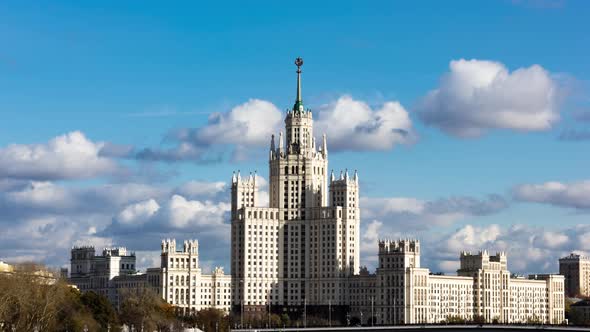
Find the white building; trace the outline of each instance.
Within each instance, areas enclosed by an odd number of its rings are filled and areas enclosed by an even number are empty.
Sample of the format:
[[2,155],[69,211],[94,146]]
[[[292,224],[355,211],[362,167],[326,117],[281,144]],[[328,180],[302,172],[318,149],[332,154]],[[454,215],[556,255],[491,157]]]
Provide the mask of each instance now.
[[590,258],[573,253],[568,256],[559,259],[559,266],[560,274],[565,277],[565,285],[566,293],[569,297],[586,296],[590,296]]
[[231,304],[231,279],[230,275],[225,275],[222,268],[215,268],[212,274],[202,274],[199,266],[198,251],[198,244],[197,240],[185,241],[178,252],[175,240],[163,240],[161,246],[161,266],[157,268],[148,268],[146,273],[138,274],[135,269],[136,258],[134,253],[128,253],[125,248],[104,249],[102,255],[96,256],[94,247],[74,247],[71,252],[71,267],[70,282],[75,285],[82,291],[92,291],[105,296],[118,308],[125,292],[138,292],[144,289],[149,288],[168,302],[186,313],[190,313],[206,308],[216,308],[229,312]]
[[136,260],[135,253],[131,252],[127,252],[126,248],[121,247],[117,248],[105,248],[101,255],[96,255],[94,247],[89,246],[73,247],[71,251],[70,270],[70,276],[69,281],[81,291],[93,291],[108,298],[113,304],[118,305],[118,296],[113,279],[116,277],[130,276],[136,274]]
[[161,267],[158,281],[160,286],[159,292],[166,301],[188,313],[198,311],[204,308],[216,308],[229,312],[231,305],[231,276],[225,275],[222,268],[218,267],[210,274],[202,274],[199,264],[198,241],[194,240],[184,241],[182,248],[176,248],[176,240],[162,240],[161,249]]
[[232,232],[231,239],[231,272],[234,292],[233,305],[236,310],[244,305],[248,311],[265,310],[265,305],[294,308],[306,305],[326,306],[348,304],[347,280],[351,276],[359,273],[359,190],[357,173],[350,177],[348,172],[341,172],[339,178],[328,174],[328,159],[327,138],[323,134],[321,144],[317,147],[313,129],[313,112],[304,108],[301,96],[301,69],[302,61],[299,57],[296,61],[297,69],[297,91],[295,105],[285,116],[285,134],[279,133],[278,144],[272,135],[269,152],[269,207],[258,207],[258,184],[255,174],[242,178],[240,172],[232,176],[231,211]]
[[297,90],[295,104],[285,115],[285,134],[279,132],[278,143],[271,137],[269,153],[269,207],[259,207],[257,174],[242,177],[239,171],[232,176],[231,199],[231,268],[234,310],[259,311],[275,310],[300,311],[304,307],[345,306],[349,311],[349,315],[363,316],[366,321],[373,319],[380,324],[415,323],[436,323],[450,318],[471,320],[477,317],[487,321],[514,322],[536,319],[559,324],[563,319],[563,278],[558,276],[544,276],[541,280],[515,279],[510,277],[505,254],[491,256],[486,252],[473,255],[465,253],[461,254],[461,268],[456,276],[432,275],[428,269],[420,267],[420,245],[417,240],[383,241],[379,243],[379,266],[375,274],[359,273],[359,215],[359,185],[357,172],[351,177],[346,170],[337,177],[331,172],[328,176],[328,153],[326,136],[322,135],[321,146],[316,146],[312,112],[304,108],[301,93],[301,69],[302,61],[299,57],[295,62],[297,66]]
[[[438,323],[453,319],[462,319],[467,321],[480,320],[487,322],[513,323],[540,322],[550,324],[561,324],[564,319],[564,288],[563,275],[535,275],[528,278],[512,278],[507,268],[507,257],[503,252],[492,256],[485,251],[474,254],[463,252],[460,258],[460,268],[457,276],[434,275],[426,268],[420,267],[420,243],[415,240],[400,240],[396,241],[379,241],[379,265],[375,276],[378,290],[376,315],[375,319],[378,324],[403,324]],[[367,307],[373,303],[366,302],[357,304],[358,308]],[[352,315],[360,316],[353,307]]]
[[485,251],[474,254],[463,252],[460,257],[460,268],[456,276],[433,275],[428,268],[421,267],[420,243],[415,240],[379,241],[379,264],[374,275],[360,268],[360,237],[359,180],[356,170],[352,176],[345,170],[338,177],[328,170],[327,136],[322,135],[321,145],[317,147],[313,129],[312,111],[304,109],[301,93],[301,59],[297,58],[297,90],[295,104],[285,115],[285,134],[279,133],[278,142],[271,136],[269,154],[269,207],[259,207],[259,182],[255,173],[243,177],[239,171],[231,177],[231,276],[225,275],[220,267],[210,275],[203,275],[199,264],[198,241],[184,241],[182,247],[177,248],[175,240],[162,240],[160,268],[149,269],[145,275],[135,276],[135,256],[126,254],[125,249],[110,249],[95,257],[93,248],[76,248],[72,250],[72,278],[81,290],[96,290],[117,302],[119,289],[150,287],[171,304],[188,313],[211,307],[254,314],[269,311],[292,313],[297,316],[310,309],[316,313],[338,312],[380,325],[430,323],[459,319],[507,323],[519,323],[531,321],[558,324],[564,320],[564,277],[557,275],[536,275],[528,279],[512,277],[507,268],[507,256],[503,253],[492,255]]

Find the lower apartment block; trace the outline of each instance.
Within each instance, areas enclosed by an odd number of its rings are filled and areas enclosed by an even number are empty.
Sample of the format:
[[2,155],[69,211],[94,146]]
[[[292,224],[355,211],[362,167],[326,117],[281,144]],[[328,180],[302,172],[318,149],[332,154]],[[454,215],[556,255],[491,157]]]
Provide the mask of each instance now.
[[196,240],[184,241],[183,246],[177,251],[175,240],[163,240],[161,246],[161,262],[159,268],[148,268],[146,273],[136,273],[136,256],[124,248],[104,249],[102,255],[96,256],[94,247],[74,247],[71,252],[71,269],[69,282],[84,292],[91,291],[106,296],[117,309],[126,294],[137,294],[148,288],[185,314],[193,313],[205,308],[214,308],[229,312],[231,305],[231,275],[225,275],[223,269],[218,267],[210,274],[203,274],[199,266],[198,244]]
[[326,316],[330,311],[333,317],[358,318],[365,324],[386,325],[409,324],[431,324],[454,321],[561,324],[564,320],[564,277],[560,275],[532,275],[527,278],[512,275],[507,268],[507,258],[504,253],[490,254],[486,251],[475,253],[462,252],[460,256],[460,267],[455,275],[434,274],[427,268],[421,267],[419,240],[379,241],[378,265],[374,274],[362,267],[358,274],[317,280],[303,278],[289,285],[287,296],[296,293],[297,286],[315,290],[291,304],[278,303],[278,295],[283,289],[275,287],[282,282],[282,278],[268,282],[248,280],[241,287],[249,290],[245,299],[238,299],[232,296],[232,278],[220,268],[215,268],[212,274],[203,274],[199,267],[198,241],[185,241],[177,251],[176,240],[162,240],[160,267],[148,269],[143,275],[135,271],[135,255],[122,248],[105,249],[101,256],[96,256],[92,247],[73,248],[70,281],[83,291],[93,291],[106,296],[117,306],[121,303],[121,294],[149,288],[168,302],[187,314],[206,308],[216,308],[229,312],[231,308],[244,314],[263,314],[270,309],[274,312],[301,315],[305,311]]
[[[463,252],[460,257],[460,268],[456,276],[432,274],[429,269],[420,267],[420,243],[415,240],[379,241],[379,265],[375,274],[355,277],[358,281],[351,281],[350,298],[351,296],[350,314],[354,317],[361,318],[365,324],[374,319],[375,324],[383,325],[406,324],[428,324],[455,320],[507,323],[530,323],[561,324],[564,320],[564,277],[559,275],[533,275],[528,278],[512,276],[507,269],[507,257],[503,252],[491,256],[486,250],[475,254]],[[368,294],[361,297],[355,294]]]

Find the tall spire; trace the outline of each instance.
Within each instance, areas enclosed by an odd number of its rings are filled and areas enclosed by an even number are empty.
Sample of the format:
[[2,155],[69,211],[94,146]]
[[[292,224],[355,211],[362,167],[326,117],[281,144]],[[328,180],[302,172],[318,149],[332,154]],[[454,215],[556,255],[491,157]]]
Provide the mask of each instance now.
[[301,94],[301,67],[303,64],[303,60],[301,57],[297,57],[295,61],[295,63],[297,67],[297,92],[296,99],[295,103],[293,107],[293,111],[300,111],[300,112],[304,110]]

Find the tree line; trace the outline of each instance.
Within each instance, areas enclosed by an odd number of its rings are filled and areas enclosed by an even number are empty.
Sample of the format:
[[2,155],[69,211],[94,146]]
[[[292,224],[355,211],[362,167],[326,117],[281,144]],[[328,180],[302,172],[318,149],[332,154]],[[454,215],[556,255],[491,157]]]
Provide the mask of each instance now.
[[68,284],[65,280],[57,278],[48,278],[47,273],[40,274],[39,271],[48,271],[41,266],[32,264],[18,265],[15,271],[7,273],[0,273],[0,332],[113,332],[122,331],[125,325],[128,331],[150,331],[167,332],[182,331],[184,327],[207,327],[206,331],[229,331],[229,321],[223,311],[213,309],[203,310],[188,318],[179,313],[175,308],[149,289],[142,289],[131,292],[122,291],[119,295],[121,299],[120,306],[117,310],[106,297],[92,292],[82,292]]

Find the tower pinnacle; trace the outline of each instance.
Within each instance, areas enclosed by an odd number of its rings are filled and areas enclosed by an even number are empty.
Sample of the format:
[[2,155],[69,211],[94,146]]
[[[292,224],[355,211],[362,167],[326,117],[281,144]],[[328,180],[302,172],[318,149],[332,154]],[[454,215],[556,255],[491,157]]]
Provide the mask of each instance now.
[[301,92],[301,67],[303,64],[303,60],[301,57],[297,57],[295,61],[295,63],[297,67],[297,91],[296,100],[293,109],[293,111],[303,111],[304,109],[302,101]]

